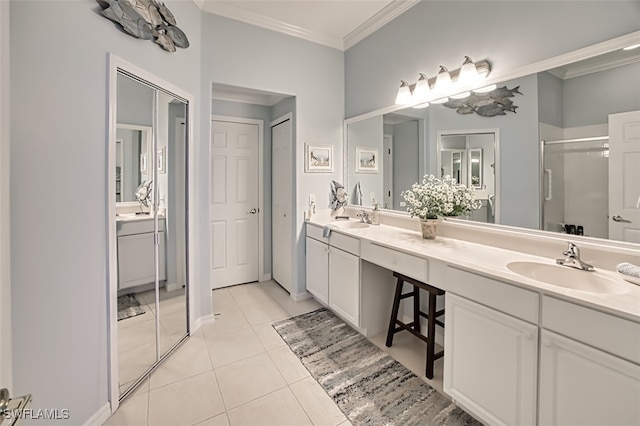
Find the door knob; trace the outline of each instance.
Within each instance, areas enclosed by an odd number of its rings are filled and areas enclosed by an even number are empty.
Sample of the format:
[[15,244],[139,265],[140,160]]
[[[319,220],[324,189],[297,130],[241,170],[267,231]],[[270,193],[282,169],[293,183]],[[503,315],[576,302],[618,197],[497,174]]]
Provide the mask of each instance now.
[[618,222],[631,223],[631,221],[624,218],[618,215],[614,215],[612,218],[613,221]]
[[252,209],[251,210],[246,213],[248,214],[256,214],[258,211],[258,209],[254,208]]

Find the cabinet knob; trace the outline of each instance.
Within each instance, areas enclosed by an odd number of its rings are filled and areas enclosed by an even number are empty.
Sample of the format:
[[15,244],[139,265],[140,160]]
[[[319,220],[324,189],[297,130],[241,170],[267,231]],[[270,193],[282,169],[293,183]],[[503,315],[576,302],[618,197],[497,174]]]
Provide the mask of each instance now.
[[547,347],[551,347],[553,345],[551,341],[552,340],[547,339],[543,339],[542,342],[543,346]]
[[524,335],[525,340],[532,340],[533,336],[534,335],[530,332],[525,332]]

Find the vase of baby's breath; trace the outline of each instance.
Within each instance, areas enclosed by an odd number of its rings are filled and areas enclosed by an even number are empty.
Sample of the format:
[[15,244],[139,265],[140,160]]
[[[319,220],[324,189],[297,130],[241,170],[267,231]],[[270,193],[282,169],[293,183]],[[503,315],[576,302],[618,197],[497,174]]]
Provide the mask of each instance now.
[[413,184],[410,190],[402,191],[401,195],[405,201],[401,202],[401,206],[406,206],[411,217],[419,217],[423,239],[435,239],[437,234],[437,228],[441,218],[464,215],[480,207],[480,201],[475,199],[474,188],[459,184],[448,175],[440,179],[432,175],[425,175],[421,182]]

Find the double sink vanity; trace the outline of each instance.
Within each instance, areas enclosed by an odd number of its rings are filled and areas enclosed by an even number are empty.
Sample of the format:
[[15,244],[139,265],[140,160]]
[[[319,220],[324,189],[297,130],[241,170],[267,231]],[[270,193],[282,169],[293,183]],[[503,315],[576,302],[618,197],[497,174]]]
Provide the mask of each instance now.
[[[389,321],[395,285],[394,271],[445,290],[445,336],[435,335],[444,348],[443,389],[456,403],[484,422],[491,425],[640,424],[640,286],[624,281],[615,271],[612,262],[638,260],[637,254],[625,249],[602,254],[604,260],[587,258],[596,268],[591,272],[556,264],[556,258],[562,258],[568,241],[555,237],[546,242],[536,234],[512,236],[491,231],[479,231],[472,226],[444,221],[435,240],[422,239],[417,222],[405,216],[390,214],[379,226],[354,221],[335,221],[328,213],[320,212],[306,223],[306,290],[368,338],[386,332]],[[537,250],[505,248],[504,239],[519,240],[520,247],[537,247]],[[590,249],[585,257],[598,253],[597,249]]]

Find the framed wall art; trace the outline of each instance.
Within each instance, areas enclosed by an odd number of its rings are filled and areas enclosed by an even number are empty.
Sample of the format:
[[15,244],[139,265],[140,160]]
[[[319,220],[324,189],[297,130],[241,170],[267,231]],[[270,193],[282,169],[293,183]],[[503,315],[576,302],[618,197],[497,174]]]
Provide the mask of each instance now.
[[317,145],[305,144],[305,172],[332,172],[334,160],[333,157],[333,146],[329,145]]
[[378,150],[374,148],[364,147],[356,147],[356,173],[378,173],[379,169],[378,165],[379,161]]

